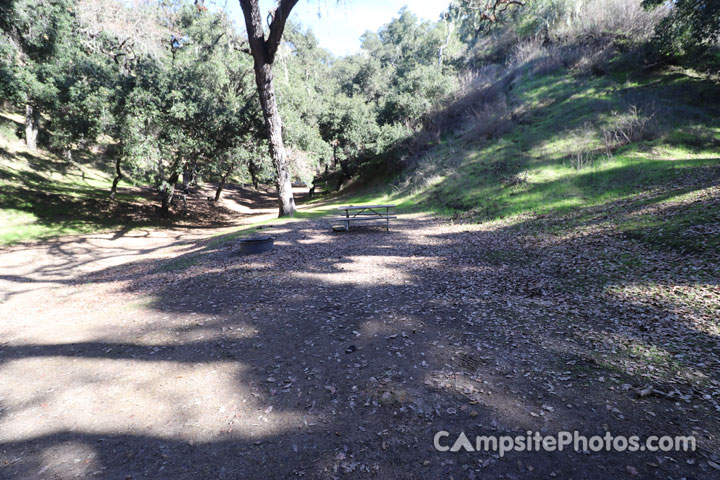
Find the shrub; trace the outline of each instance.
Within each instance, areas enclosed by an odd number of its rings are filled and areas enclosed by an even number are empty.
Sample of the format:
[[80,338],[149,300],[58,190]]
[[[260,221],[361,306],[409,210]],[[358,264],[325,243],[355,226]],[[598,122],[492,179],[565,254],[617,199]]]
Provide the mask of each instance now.
[[599,39],[613,37],[624,37],[638,43],[648,40],[653,34],[657,25],[666,14],[666,10],[660,9],[649,11],[643,8],[641,0],[570,0],[567,4],[565,13],[551,28],[549,34],[555,40],[566,43],[577,43],[594,39]]
[[651,53],[657,58],[653,60],[667,62],[678,62],[717,73],[720,69],[720,4],[717,0],[709,1],[685,0],[673,0],[671,8],[665,0],[643,0],[644,5],[667,14],[656,27],[652,45],[653,49]]
[[504,96],[494,101],[483,103],[470,109],[470,117],[463,135],[468,138],[477,139],[488,139],[495,138],[511,130],[513,126],[506,100]]
[[597,46],[587,46],[577,49],[577,54],[572,66],[581,74],[591,74],[600,75],[604,73],[607,64],[616,52],[615,47],[611,44],[606,44]]
[[596,131],[591,123],[586,122],[583,126],[573,129],[568,132],[571,143],[576,146],[575,150],[570,156],[570,165],[577,170],[590,166],[594,163],[596,146],[597,144],[596,135]]
[[549,73],[560,68],[564,65],[562,53],[560,47],[553,45],[543,45],[542,41],[538,38],[534,38],[519,43],[514,49],[513,56],[510,63],[518,67],[524,66],[530,73],[539,74],[544,74]]
[[455,90],[454,79],[450,76],[445,75],[436,65],[428,66],[420,65],[397,81],[396,88],[389,94],[384,107],[383,117],[386,123],[407,122],[412,125],[416,124],[432,107],[439,104]]
[[492,104],[505,99],[504,90],[508,83],[508,76],[500,77],[504,69],[498,65],[492,64],[477,70],[467,70],[458,79],[458,88],[455,93],[453,101],[444,108],[437,110],[428,116],[425,123],[425,128],[433,133],[437,137],[448,132],[467,131],[470,126],[474,125],[478,112],[485,109],[486,104]]
[[656,135],[655,113],[653,107],[648,107],[649,114],[645,113],[635,105],[631,105],[625,113],[612,112],[609,124],[602,129],[602,135],[606,154],[609,158],[614,151],[623,146],[640,141],[654,138]]

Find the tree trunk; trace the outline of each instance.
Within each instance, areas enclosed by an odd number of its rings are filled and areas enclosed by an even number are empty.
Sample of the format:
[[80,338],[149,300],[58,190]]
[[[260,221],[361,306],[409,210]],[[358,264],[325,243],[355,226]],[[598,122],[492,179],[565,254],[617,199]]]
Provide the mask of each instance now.
[[345,181],[350,179],[352,177],[352,173],[348,164],[347,165],[347,160],[341,160],[340,163],[341,170],[336,186],[336,191],[339,191]]
[[445,27],[446,37],[445,44],[439,47],[438,62],[438,67],[441,68],[443,67],[443,56],[445,48],[449,46],[452,34],[454,30],[454,21],[455,19],[451,17],[449,12],[443,22]]
[[259,186],[259,183],[257,175],[258,174],[258,170],[257,166],[253,160],[250,160],[248,167],[248,168],[251,178],[252,183],[255,190],[258,190]]
[[339,191],[345,181],[345,173],[341,171],[338,177],[335,190],[338,191]]
[[26,112],[25,119],[25,130],[26,144],[29,150],[33,151],[37,149],[37,140],[39,129],[39,121],[40,117],[39,112],[36,108],[28,104],[25,108]]
[[170,177],[168,181],[169,185],[167,189],[163,194],[161,212],[163,216],[169,216],[169,207],[172,202],[175,191],[176,184],[179,178],[179,174],[175,170]]
[[183,170],[182,179],[183,177],[182,188],[186,193],[191,179],[191,172],[188,167],[187,165],[186,165]]
[[258,0],[239,0],[244,15],[250,48],[253,57],[256,82],[269,142],[269,148],[273,164],[276,171],[276,183],[278,195],[279,211],[279,216],[293,216],[295,208],[288,162],[283,144],[281,119],[278,109],[273,84],[272,66],[276,52],[281,40],[285,23],[290,12],[298,0],[280,0],[272,15],[267,41],[265,37]]
[[190,177],[187,188],[189,193],[191,189],[197,186],[199,171],[197,163],[197,161],[194,161],[192,169],[190,173]]
[[308,192],[308,198],[311,199],[313,198],[315,190],[316,190],[316,183],[319,180],[317,176],[315,177],[314,177],[312,181],[312,185]]
[[273,84],[272,65],[267,63],[259,65],[256,60],[255,65],[256,80],[267,131],[268,131],[269,148],[272,160],[277,174],[276,183],[278,194],[279,216],[293,216],[295,211],[295,205],[292,190],[290,173],[282,136],[281,118],[278,109]]
[[118,155],[115,162],[116,174],[115,178],[114,178],[110,193],[110,199],[114,201],[117,191],[117,187],[119,182],[123,177],[121,169],[121,157],[122,156]]
[[221,181],[217,188],[214,200],[216,202],[218,202],[227,179],[232,172],[235,166],[235,162],[233,161],[221,179]]

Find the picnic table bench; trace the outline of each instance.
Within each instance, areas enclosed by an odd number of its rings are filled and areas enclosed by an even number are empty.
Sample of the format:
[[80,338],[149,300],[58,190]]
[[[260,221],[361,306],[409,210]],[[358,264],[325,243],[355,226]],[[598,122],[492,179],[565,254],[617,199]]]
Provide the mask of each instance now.
[[386,222],[386,231],[389,231],[389,220],[398,217],[390,215],[390,209],[396,207],[396,205],[372,205],[356,206],[351,205],[339,207],[336,209],[341,212],[341,216],[334,219],[340,221],[344,226],[346,231],[350,231],[350,226],[352,222],[363,221],[375,221],[380,220]]

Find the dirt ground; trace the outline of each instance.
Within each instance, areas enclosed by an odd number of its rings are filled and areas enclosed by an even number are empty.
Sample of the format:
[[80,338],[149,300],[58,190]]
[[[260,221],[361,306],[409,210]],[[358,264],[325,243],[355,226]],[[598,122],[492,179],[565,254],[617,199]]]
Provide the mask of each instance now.
[[[70,238],[0,250],[0,478],[202,479],[239,478],[465,479],[484,478],[720,478],[720,370],[717,322],[718,285],[693,275],[695,270],[718,271],[716,260],[673,252],[658,253],[603,228],[583,228],[566,235],[548,235],[540,218],[519,223],[452,224],[422,215],[401,215],[388,232],[373,227],[333,234],[326,219],[300,220],[264,229],[277,240],[273,252],[242,257],[235,241],[211,238],[208,230],[137,230]],[[477,435],[554,435],[561,431],[577,431],[583,435],[694,435],[698,444],[695,452],[526,452],[441,452],[432,447],[436,432],[450,432],[441,442],[450,446],[462,431],[473,441]],[[244,215],[243,222],[273,214],[271,202],[244,205],[259,216]]]

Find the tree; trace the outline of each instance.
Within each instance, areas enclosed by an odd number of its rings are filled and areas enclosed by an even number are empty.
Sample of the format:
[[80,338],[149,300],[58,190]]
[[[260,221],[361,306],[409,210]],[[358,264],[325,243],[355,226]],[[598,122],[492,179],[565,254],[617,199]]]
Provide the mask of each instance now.
[[56,93],[54,100],[46,105],[45,111],[48,116],[52,134],[49,144],[50,148],[63,153],[68,160],[74,147],[86,146],[96,141],[102,133],[112,133],[115,92],[119,77],[116,65],[108,57],[83,51],[78,42],[72,42],[74,48],[68,48],[69,52],[57,66],[54,84]]
[[303,31],[292,22],[286,25],[283,42],[278,51],[275,62],[275,70],[282,73],[276,78],[275,86],[279,102],[279,108],[283,123],[283,138],[289,165],[293,177],[307,183],[331,160],[332,150],[321,134],[319,127],[320,119],[328,107],[328,101],[333,96],[335,84],[329,75],[333,55],[320,47],[311,31]]
[[335,189],[340,189],[343,183],[351,178],[357,168],[357,159],[366,153],[366,149],[373,144],[378,135],[379,131],[371,104],[367,103],[359,96],[348,97],[343,95],[335,95],[326,107],[320,123],[320,129],[325,139],[333,147],[332,154],[333,166],[339,165],[340,171]]
[[50,105],[56,100],[55,78],[59,71],[56,64],[63,61],[68,51],[67,47],[72,35],[72,27],[75,15],[74,5],[71,0],[13,0],[0,3],[0,50],[11,51],[10,55],[4,55],[7,60],[0,65],[0,75],[5,81],[0,89],[6,98],[10,98],[15,104],[25,105],[25,137],[28,148],[34,150],[37,145],[41,110]]
[[268,35],[266,39],[262,23],[258,0],[239,0],[244,16],[248,38],[248,42],[254,62],[254,68],[257,87],[266,127],[270,152],[277,176],[276,183],[278,192],[279,216],[293,216],[295,211],[289,167],[282,136],[282,124],[274,89],[272,66],[280,43],[287,18],[298,0],[280,0],[274,11],[270,13],[271,18]]
[[258,142],[257,133],[262,127],[262,117],[256,97],[256,88],[252,79],[252,59],[234,48],[241,42],[224,12],[211,12],[185,2],[161,17],[172,33],[167,35],[164,49],[158,58],[148,55],[139,56],[119,90],[118,135],[122,159],[126,167],[145,177],[153,176],[160,195],[162,215],[168,215],[180,177],[184,172],[205,172],[212,176],[228,172],[233,159],[230,153],[237,145]]
[[[525,6],[525,3],[517,0],[452,0],[448,9],[447,15],[453,16],[456,22],[459,36],[462,40],[471,45],[478,41],[482,33],[486,33],[496,27],[496,25],[502,22],[504,16],[517,8]],[[529,4],[534,5],[540,3],[538,0],[534,0]]]
[[172,52],[173,60],[166,74],[168,82],[162,95],[165,105],[160,120],[162,137],[161,141],[170,165],[167,178],[161,182],[162,212],[167,214],[175,189],[175,185],[184,170],[213,170],[210,165],[223,161],[234,147],[252,140],[248,135],[255,131],[256,110],[249,75],[251,68],[249,58],[232,47],[239,43],[227,18],[223,12],[214,13],[187,5],[178,12],[176,27],[182,34]]
[[675,0],[671,2],[664,0],[644,0],[642,5],[648,8],[668,8],[671,12],[660,23],[657,28],[655,42],[659,49],[660,55],[667,58],[679,57],[687,59],[701,66],[710,66],[718,63],[717,56],[712,53],[717,52],[720,39],[720,0]]
[[498,21],[499,16],[513,6],[524,6],[523,2],[516,0],[462,0],[462,4],[467,8],[476,12],[480,21],[488,21],[493,23]]

